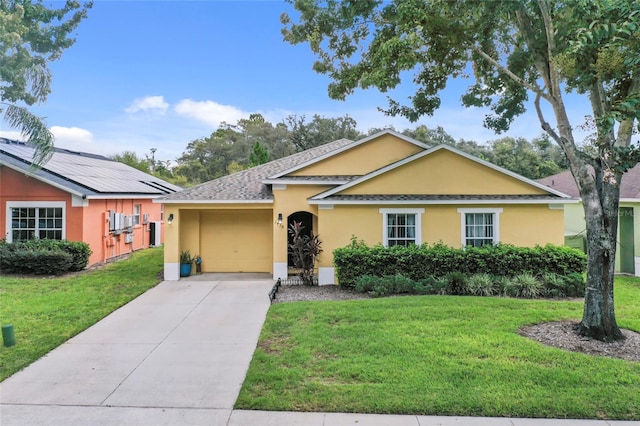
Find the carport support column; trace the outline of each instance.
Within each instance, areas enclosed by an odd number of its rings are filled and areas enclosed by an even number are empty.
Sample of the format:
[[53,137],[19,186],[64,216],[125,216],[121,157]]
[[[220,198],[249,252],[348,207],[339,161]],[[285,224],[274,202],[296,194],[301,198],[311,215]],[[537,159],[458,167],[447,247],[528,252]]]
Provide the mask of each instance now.
[[[164,280],[171,281],[176,281],[180,279],[180,268],[179,263],[180,243],[179,245],[180,237],[179,232],[180,218],[179,209],[170,204],[165,204],[164,218],[164,222],[163,226],[164,230]],[[170,215],[174,215],[170,224],[168,218],[169,220]]]
[[290,213],[290,208],[285,204],[280,203],[280,197],[287,188],[287,184],[273,184],[272,189],[274,196],[274,202],[272,214],[273,226],[273,247],[272,251],[273,275],[273,280],[286,280],[288,276],[288,229],[287,231],[288,216]]

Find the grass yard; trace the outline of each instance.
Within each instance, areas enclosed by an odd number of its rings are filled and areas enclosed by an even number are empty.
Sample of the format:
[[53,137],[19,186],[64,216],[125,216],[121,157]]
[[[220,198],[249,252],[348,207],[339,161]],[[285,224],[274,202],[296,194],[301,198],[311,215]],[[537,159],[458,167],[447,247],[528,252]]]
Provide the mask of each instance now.
[[[520,300],[501,298],[434,296],[411,296],[368,300],[303,302],[276,304],[271,307],[249,370],[236,404],[240,409],[478,416],[509,416],[518,417],[640,419],[640,363],[574,353],[544,346],[519,335],[517,331],[521,326],[547,321],[582,318],[583,301]],[[640,278],[621,277],[616,279],[616,301],[618,322],[621,327],[640,331]]]
[[32,278],[0,276],[0,323],[5,324],[13,324],[17,344],[11,348],[0,347],[0,381],[22,369],[64,342],[92,325],[113,311],[159,283],[159,275],[163,266],[163,248],[153,248],[134,253],[129,259],[110,264],[100,269],[62,277]]

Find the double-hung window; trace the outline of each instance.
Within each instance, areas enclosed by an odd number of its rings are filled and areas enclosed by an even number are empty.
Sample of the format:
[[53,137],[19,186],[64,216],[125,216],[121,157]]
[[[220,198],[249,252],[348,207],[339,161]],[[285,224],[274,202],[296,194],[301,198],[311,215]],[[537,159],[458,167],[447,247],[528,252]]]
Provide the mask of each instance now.
[[11,242],[25,241],[36,239],[48,239],[61,240],[65,238],[64,217],[64,202],[7,202],[7,215],[9,219],[7,222],[7,234]]
[[132,225],[137,226],[135,225],[140,225],[141,221],[140,222],[141,214],[141,204],[134,204],[133,209],[132,221]]
[[425,209],[381,209],[379,210],[383,217],[383,244],[387,247],[399,245],[406,246],[413,244],[417,245],[421,244],[421,216]]
[[476,209],[457,209],[461,216],[461,242],[463,247],[471,246],[474,247],[481,247],[487,245],[492,245],[496,244],[500,241],[499,236],[499,216],[502,211],[500,208],[495,209],[489,208],[480,208]]

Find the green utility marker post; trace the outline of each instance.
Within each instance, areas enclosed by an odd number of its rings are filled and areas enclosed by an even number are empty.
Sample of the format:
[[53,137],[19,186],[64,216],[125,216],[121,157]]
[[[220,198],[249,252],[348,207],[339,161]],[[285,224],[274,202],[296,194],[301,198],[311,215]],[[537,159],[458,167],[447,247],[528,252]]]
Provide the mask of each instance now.
[[13,325],[9,324],[7,325],[2,325],[2,336],[5,348],[6,347],[10,347],[16,344]]

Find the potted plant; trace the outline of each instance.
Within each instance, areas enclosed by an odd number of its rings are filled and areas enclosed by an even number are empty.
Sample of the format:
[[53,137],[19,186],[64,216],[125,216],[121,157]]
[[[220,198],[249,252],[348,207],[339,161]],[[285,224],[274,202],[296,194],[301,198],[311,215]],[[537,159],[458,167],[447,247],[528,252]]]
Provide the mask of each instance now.
[[181,251],[180,258],[180,277],[187,277],[191,275],[192,266],[194,259],[191,254],[189,250]]

